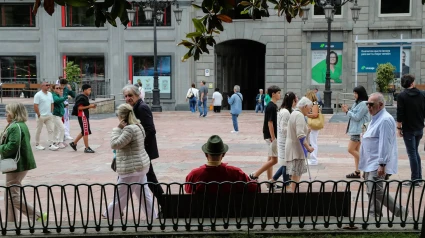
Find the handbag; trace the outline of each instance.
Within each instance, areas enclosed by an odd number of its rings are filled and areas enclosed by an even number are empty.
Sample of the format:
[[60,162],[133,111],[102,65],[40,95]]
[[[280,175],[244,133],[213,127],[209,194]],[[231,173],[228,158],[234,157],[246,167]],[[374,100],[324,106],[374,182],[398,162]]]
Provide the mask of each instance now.
[[192,89],[191,90],[187,96],[188,99],[192,99],[194,96]]
[[310,129],[315,130],[320,130],[324,128],[324,117],[322,113],[320,111],[319,114],[317,118],[308,118],[308,122],[307,122]]
[[1,159],[0,162],[0,168],[1,172],[11,172],[17,170],[17,163],[19,162],[20,158],[21,140],[21,129],[18,123],[17,125],[19,129],[19,133],[20,137],[18,150],[15,158],[9,158]]

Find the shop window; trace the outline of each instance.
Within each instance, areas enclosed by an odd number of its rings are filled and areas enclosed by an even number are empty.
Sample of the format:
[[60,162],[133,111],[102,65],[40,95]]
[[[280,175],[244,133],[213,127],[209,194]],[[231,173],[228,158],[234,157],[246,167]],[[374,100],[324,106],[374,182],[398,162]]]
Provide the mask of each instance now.
[[37,81],[37,75],[36,56],[0,56],[0,62],[1,70],[0,77],[2,83],[7,83],[14,82],[21,83],[25,82],[36,83]]
[[104,56],[67,56],[67,62],[74,62],[74,64],[79,65],[80,69],[80,78],[81,76],[83,82],[87,81],[100,80],[105,80],[105,61]]
[[[136,7],[136,12],[134,17],[134,21],[132,26],[153,26],[153,21],[146,21],[145,15],[142,7]],[[169,6],[161,11],[165,12],[163,14],[163,21],[161,22],[157,22],[157,26],[171,26],[171,6]]]
[[382,16],[392,16],[390,15],[399,16],[410,16],[411,14],[412,0],[379,0],[379,11],[380,9],[379,15]]
[[[154,56],[133,56],[133,84],[137,84],[139,80],[140,81],[146,93],[146,97],[152,97],[152,90],[154,87],[154,78],[153,80],[154,72]],[[158,84],[160,91],[160,98],[167,99],[171,99],[171,87],[172,83],[171,74],[171,56],[157,56],[157,64],[158,76],[159,80]]]
[[[89,17],[86,16],[86,12],[87,8],[83,7],[77,7],[68,6],[64,7],[66,12],[65,19],[65,26],[68,27],[96,27],[95,22],[95,16],[93,15]],[[105,24],[101,23],[101,27],[105,26],[103,25]]]
[[33,9],[33,4],[29,3],[20,4],[20,3],[13,4],[5,3],[0,3],[0,27],[35,27],[36,23],[34,14],[32,13]]

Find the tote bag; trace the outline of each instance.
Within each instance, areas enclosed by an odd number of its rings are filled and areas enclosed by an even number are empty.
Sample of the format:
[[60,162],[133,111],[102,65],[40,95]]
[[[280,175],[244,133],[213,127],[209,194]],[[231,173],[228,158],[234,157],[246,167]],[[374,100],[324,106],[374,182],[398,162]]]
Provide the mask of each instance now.
[[323,129],[324,125],[324,117],[322,113],[320,111],[319,114],[317,118],[308,118],[308,126],[313,130],[319,130]]

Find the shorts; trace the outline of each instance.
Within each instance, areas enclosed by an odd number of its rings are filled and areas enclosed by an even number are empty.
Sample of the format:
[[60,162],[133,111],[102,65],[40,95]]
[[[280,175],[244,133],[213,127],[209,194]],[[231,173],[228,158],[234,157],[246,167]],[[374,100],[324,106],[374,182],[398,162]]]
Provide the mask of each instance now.
[[89,118],[85,117],[78,117],[79,124],[81,129],[81,134],[84,136],[90,135],[91,133],[90,127]]
[[277,139],[276,139],[272,142],[271,143],[270,139],[265,139],[265,140],[267,144],[268,152],[268,156],[271,157],[278,157],[277,144]]
[[350,138],[351,141],[356,142],[360,142],[360,135],[351,135]]
[[305,173],[307,172],[307,167],[305,161],[305,159],[294,159],[296,160],[289,161],[286,166],[287,168],[287,170],[286,170],[289,175],[300,176]]

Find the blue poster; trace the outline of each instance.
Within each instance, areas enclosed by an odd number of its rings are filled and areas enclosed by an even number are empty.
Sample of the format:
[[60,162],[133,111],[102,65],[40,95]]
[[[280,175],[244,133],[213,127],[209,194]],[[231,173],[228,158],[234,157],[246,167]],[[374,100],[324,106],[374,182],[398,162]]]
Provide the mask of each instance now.
[[383,47],[358,47],[358,58],[357,67],[358,73],[375,73],[378,65],[379,64],[391,63],[396,68],[395,73],[400,73],[400,61],[401,63],[400,47]]

